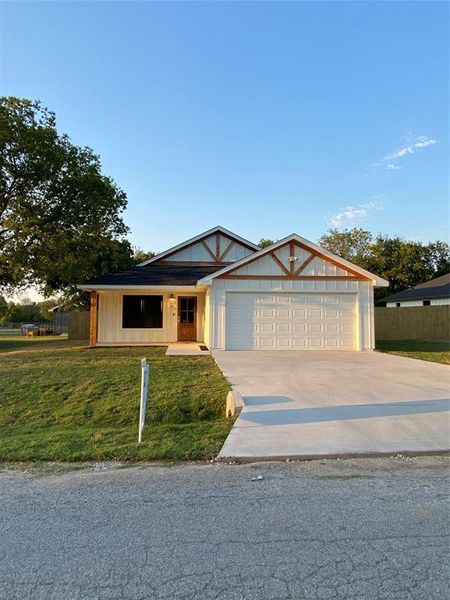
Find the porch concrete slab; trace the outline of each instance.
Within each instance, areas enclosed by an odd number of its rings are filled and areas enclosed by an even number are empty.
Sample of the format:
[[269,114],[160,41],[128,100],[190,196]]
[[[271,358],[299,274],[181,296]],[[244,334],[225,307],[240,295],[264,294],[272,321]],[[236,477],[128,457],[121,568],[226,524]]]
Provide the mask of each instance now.
[[173,356],[188,355],[186,356],[195,355],[208,355],[210,354],[209,350],[201,350],[199,343],[195,342],[174,342],[169,345],[166,352],[166,356]]
[[432,453],[450,451],[450,368],[444,365],[374,352],[299,352],[273,351],[235,352],[213,351],[213,355],[234,389],[241,392],[245,405],[218,456],[223,459],[254,460],[285,458],[300,458]]

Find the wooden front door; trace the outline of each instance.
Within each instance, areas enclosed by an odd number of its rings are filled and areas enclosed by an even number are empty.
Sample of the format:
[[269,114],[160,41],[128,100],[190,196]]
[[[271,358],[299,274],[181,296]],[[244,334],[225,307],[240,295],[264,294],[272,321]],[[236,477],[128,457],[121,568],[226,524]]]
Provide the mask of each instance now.
[[178,341],[196,341],[197,333],[197,297],[178,297]]

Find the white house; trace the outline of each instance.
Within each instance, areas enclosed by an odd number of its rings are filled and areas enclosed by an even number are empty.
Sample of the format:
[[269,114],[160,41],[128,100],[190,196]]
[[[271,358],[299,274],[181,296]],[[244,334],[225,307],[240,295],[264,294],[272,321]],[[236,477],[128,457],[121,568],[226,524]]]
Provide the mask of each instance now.
[[379,303],[383,304],[387,307],[410,307],[427,306],[450,305],[450,274],[446,274],[441,276],[381,299]]
[[388,286],[387,281],[339,257],[296,234],[292,234],[268,247],[263,249],[222,227],[217,226],[159,254],[128,271],[97,278],[78,287],[91,291],[91,323],[90,342],[91,346],[165,344],[179,340],[203,342],[212,349],[243,350],[369,350],[374,348],[374,286]]

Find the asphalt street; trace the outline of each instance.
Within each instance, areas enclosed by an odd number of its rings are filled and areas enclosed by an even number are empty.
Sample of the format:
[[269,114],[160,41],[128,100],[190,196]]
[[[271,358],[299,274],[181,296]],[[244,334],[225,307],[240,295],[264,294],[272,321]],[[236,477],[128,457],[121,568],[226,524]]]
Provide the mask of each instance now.
[[3,469],[0,474],[0,598],[7,600],[78,600],[211,599],[388,600],[442,600],[449,597],[449,459],[445,457],[366,459],[235,465],[228,464],[120,467],[106,464],[73,469],[51,466],[42,470],[22,471]]

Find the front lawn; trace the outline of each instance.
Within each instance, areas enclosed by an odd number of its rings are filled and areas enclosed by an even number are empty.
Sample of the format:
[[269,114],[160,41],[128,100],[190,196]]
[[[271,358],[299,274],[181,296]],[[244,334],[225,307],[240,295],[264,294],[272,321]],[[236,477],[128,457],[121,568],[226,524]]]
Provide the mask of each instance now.
[[27,350],[32,350],[43,349],[45,350],[57,348],[70,348],[77,346],[86,345],[87,341],[74,342],[67,339],[67,335],[55,336],[43,336],[29,337],[21,335],[13,335],[7,336],[3,335],[3,331],[0,330],[0,353]]
[[[232,425],[224,416],[225,398],[230,386],[210,356],[165,356],[166,348],[110,348],[88,349],[77,344],[53,338],[34,344],[19,338],[16,353],[10,340],[0,351],[0,461],[75,461],[116,459],[123,461],[162,460],[202,460],[216,456]],[[140,383],[140,359],[145,356],[150,361],[151,369],[147,415],[142,444],[137,444]]]
[[401,356],[435,362],[446,364],[450,364],[450,342],[440,341],[404,340],[397,341],[377,341],[376,345],[376,349],[380,351]]

